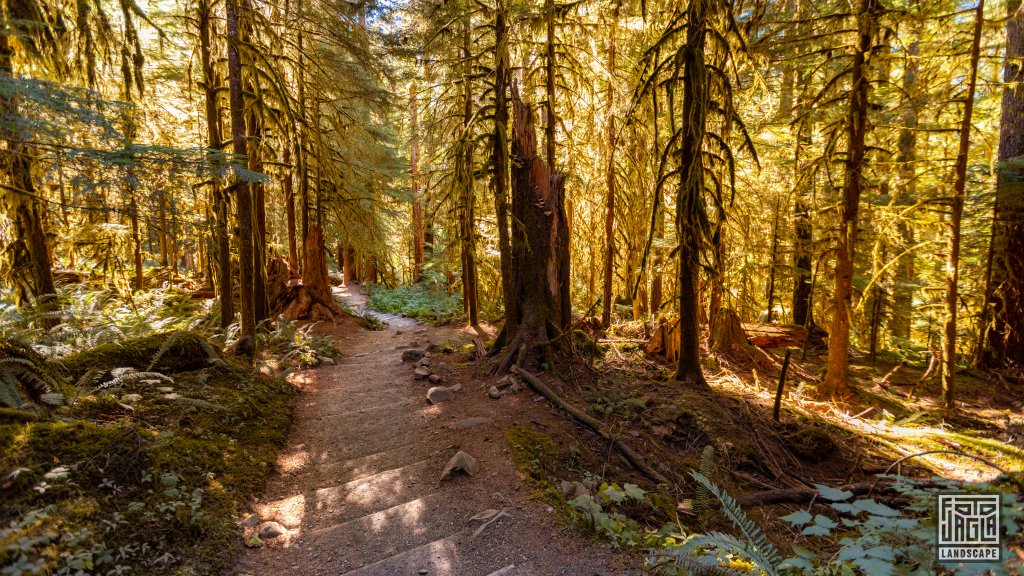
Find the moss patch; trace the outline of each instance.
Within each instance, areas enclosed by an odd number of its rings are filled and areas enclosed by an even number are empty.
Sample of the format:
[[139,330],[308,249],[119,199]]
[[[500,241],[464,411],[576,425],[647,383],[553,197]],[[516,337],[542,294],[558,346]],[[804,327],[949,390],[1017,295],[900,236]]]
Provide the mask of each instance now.
[[39,573],[82,570],[88,573],[202,574],[219,573],[230,566],[241,544],[236,523],[248,500],[262,485],[291,424],[293,388],[283,381],[263,377],[217,353],[203,337],[180,332],[168,346],[167,334],[108,345],[63,360],[71,376],[123,366],[145,369],[162,349],[155,369],[172,377],[174,383],[130,381],[118,388],[70,390],[73,404],[37,421],[0,420],[0,526],[0,566],[36,566]]

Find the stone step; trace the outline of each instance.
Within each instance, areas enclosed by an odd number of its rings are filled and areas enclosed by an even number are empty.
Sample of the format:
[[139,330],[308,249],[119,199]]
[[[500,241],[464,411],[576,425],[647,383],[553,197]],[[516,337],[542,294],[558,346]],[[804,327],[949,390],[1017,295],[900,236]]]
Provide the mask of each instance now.
[[276,520],[290,529],[306,526],[339,524],[410,501],[436,489],[440,472],[444,464],[439,457],[420,461],[338,485],[326,487],[300,494],[296,494],[257,504],[256,508],[261,518],[268,520]]

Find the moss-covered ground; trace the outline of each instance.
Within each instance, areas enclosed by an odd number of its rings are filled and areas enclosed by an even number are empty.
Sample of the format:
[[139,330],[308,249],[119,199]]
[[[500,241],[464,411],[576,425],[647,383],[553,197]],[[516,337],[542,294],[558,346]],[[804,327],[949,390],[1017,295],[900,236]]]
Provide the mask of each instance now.
[[[28,418],[0,413],[0,550],[0,562],[5,574],[217,574],[229,566],[242,543],[236,524],[248,498],[260,488],[291,425],[293,387],[283,381],[262,376],[217,351],[199,335],[179,333],[175,336],[159,335],[104,346],[66,358],[59,367],[77,385],[64,390],[69,405]],[[114,379],[109,370],[120,367],[157,371],[171,379]]]

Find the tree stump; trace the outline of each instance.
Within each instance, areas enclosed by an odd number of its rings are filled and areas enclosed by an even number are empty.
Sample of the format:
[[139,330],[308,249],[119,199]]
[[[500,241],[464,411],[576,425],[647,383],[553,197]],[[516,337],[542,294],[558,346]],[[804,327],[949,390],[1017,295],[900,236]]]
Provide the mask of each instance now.
[[325,245],[321,229],[315,225],[310,227],[304,245],[304,276],[298,279],[283,258],[272,259],[267,268],[268,295],[273,316],[283,316],[286,321],[303,320],[332,320],[345,313],[333,298],[327,266]]
[[739,317],[735,310],[723,307],[716,316],[715,324],[712,328],[711,339],[711,346],[713,350],[735,357],[741,354],[748,356],[754,363],[763,368],[773,368],[774,363],[767,353],[753,345],[749,342]]
[[536,361],[540,357],[550,360],[556,351],[565,350],[571,345],[566,335],[569,331],[571,318],[569,288],[570,265],[568,224],[564,204],[564,175],[553,171],[538,155],[535,121],[532,109],[520,99],[517,86],[513,85],[511,102],[513,110],[512,167],[512,222],[511,247],[513,300],[519,304],[508,316],[502,332],[496,341],[496,349],[508,351],[496,371],[506,371],[513,363],[523,367],[530,357]]

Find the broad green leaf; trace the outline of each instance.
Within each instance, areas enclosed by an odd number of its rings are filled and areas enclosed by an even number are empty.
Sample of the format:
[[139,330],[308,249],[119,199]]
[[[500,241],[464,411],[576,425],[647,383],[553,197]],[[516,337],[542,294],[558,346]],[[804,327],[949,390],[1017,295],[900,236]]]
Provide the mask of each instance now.
[[814,484],[815,488],[817,488],[821,496],[825,499],[834,502],[846,500],[853,496],[852,492],[831,487],[821,484]]
[[810,522],[813,518],[811,514],[805,510],[799,510],[788,515],[780,517],[780,520],[787,521],[794,527],[801,526]]
[[853,502],[854,507],[870,514],[875,514],[880,516],[893,517],[899,516],[899,512],[896,510],[884,504],[878,502],[873,499],[866,499]]
[[645,491],[634,484],[627,483],[623,485],[623,490],[626,497],[638,501],[644,499]]

